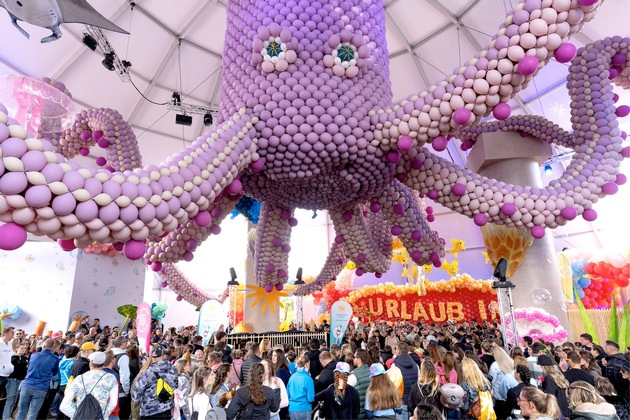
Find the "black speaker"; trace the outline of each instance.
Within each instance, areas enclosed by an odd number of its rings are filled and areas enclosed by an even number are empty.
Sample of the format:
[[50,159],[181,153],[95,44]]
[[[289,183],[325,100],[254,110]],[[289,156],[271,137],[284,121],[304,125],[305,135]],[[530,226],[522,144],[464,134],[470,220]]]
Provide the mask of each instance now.
[[501,258],[498,262],[493,274],[493,275],[498,281],[505,282],[506,280],[506,273],[508,264],[508,260],[504,258]]
[[176,124],[180,125],[191,126],[192,124],[192,116],[185,115],[181,114],[176,114],[176,121],[175,119]]

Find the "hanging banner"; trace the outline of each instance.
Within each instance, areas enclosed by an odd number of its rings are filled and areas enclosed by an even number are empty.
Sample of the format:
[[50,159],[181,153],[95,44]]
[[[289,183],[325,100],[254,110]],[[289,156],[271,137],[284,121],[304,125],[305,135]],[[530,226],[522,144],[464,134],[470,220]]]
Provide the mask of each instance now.
[[348,302],[342,301],[338,301],[332,304],[330,315],[330,336],[329,345],[336,344],[341,346],[348,324],[352,317],[353,312],[352,307]]
[[210,339],[221,323],[225,321],[226,316],[222,304],[215,300],[207,300],[200,308],[199,318],[197,330],[197,334],[203,337],[203,345],[205,346],[209,343]]
[[150,352],[152,325],[152,314],[150,305],[146,302],[142,302],[138,307],[137,312],[136,322],[137,336],[139,343],[139,348],[143,351],[148,354]]

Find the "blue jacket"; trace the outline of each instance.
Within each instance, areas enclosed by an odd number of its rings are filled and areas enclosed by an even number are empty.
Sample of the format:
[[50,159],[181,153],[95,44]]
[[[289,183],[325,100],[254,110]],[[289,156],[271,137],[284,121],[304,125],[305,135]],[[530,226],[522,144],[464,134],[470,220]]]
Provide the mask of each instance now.
[[289,399],[289,412],[296,412],[311,411],[312,409],[311,403],[314,401],[314,383],[309,373],[303,369],[297,369],[295,373],[290,378],[287,387],[287,392]]
[[45,349],[40,352],[33,354],[30,359],[26,377],[22,385],[34,389],[48,391],[52,377],[57,374],[59,370],[58,363],[58,358],[51,350]]
[[69,380],[70,374],[72,367],[76,361],[75,357],[71,359],[66,359],[64,355],[64,358],[59,362],[60,378],[60,385],[67,385]]

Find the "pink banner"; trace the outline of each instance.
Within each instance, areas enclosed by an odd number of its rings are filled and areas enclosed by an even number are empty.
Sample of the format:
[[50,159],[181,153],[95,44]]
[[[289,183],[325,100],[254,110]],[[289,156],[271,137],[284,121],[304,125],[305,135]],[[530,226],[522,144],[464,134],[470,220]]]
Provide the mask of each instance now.
[[139,341],[140,349],[141,350],[148,354],[150,350],[151,338],[152,313],[150,305],[146,302],[142,302],[138,307],[136,320],[137,336]]

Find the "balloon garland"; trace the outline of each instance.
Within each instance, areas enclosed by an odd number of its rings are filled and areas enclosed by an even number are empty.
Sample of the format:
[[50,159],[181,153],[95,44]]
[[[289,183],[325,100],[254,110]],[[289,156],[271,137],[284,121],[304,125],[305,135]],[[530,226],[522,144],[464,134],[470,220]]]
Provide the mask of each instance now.
[[[535,308],[523,308],[514,310],[514,314],[519,340],[522,341],[522,336],[529,336],[534,340],[542,339],[546,342],[552,342],[556,344],[560,344],[568,339],[569,335],[568,331],[560,324],[558,318],[541,309]],[[506,328],[507,339],[512,341],[513,335],[511,328]],[[511,327],[511,319],[507,318],[506,323],[507,327]]]

